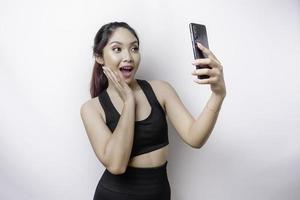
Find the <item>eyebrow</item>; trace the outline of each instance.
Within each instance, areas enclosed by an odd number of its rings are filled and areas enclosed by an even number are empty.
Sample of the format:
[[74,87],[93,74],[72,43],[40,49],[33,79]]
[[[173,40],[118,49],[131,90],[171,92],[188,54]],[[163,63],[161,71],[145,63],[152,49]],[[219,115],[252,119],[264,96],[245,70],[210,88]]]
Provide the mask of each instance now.
[[[118,41],[113,41],[108,44],[111,44],[113,43],[124,44]],[[138,41],[134,41],[129,44],[139,43],[138,42]]]

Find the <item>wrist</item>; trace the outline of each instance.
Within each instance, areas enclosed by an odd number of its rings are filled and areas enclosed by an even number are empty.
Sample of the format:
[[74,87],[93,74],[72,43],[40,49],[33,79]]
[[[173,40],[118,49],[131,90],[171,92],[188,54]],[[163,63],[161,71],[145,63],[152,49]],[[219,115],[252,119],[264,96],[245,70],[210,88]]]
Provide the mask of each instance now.
[[207,103],[205,107],[207,109],[214,112],[219,112],[221,108],[223,101],[226,95],[222,95],[213,93],[212,92],[211,97]]
[[226,92],[221,94],[212,93],[212,97],[216,99],[216,100],[223,101],[226,96]]
[[132,97],[128,98],[124,101],[124,104],[133,105],[131,104],[135,105],[135,98],[130,98]]
[[215,113],[219,112],[221,108],[221,106],[220,105],[216,107],[217,106],[213,106],[213,107],[208,104],[205,106],[206,109],[211,111]]

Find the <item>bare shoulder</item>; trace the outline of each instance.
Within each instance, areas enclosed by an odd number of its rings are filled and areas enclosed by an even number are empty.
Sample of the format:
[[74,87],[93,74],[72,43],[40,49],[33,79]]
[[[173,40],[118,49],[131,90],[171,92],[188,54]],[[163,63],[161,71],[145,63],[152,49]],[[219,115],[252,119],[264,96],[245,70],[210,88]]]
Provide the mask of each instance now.
[[102,116],[103,119],[103,114],[104,112],[101,105],[100,104],[99,99],[98,101],[98,97],[93,97],[95,98],[92,98],[86,101],[82,104],[80,109],[80,113],[87,112],[85,111],[91,110],[95,111]]
[[81,106],[81,110],[84,109],[96,107],[95,104],[95,103],[97,99],[97,97],[93,97],[95,98],[92,98],[84,102]]
[[148,80],[148,81],[152,87],[157,97],[161,104],[165,106],[165,103],[170,93],[171,92],[175,91],[173,87],[172,87],[170,83],[164,80]]
[[159,95],[163,95],[171,91],[174,91],[174,89],[172,85],[167,81],[163,80],[149,80],[148,82],[150,83],[153,88],[157,91]]
[[167,83],[167,81],[161,80],[155,79],[157,80],[147,80],[150,84],[161,85]]

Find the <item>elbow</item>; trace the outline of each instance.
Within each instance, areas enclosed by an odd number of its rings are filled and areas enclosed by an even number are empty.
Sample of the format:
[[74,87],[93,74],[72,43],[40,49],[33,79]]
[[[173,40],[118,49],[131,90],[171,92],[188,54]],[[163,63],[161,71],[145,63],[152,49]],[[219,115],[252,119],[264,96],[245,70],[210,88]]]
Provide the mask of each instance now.
[[190,146],[195,149],[199,149],[203,146],[201,145],[197,145],[191,144]]
[[115,175],[120,175],[125,173],[126,171],[126,167],[114,167],[110,166],[112,167],[107,167],[107,170],[111,173]]
[[103,165],[111,174],[115,175],[119,175],[125,173],[127,166],[123,166],[119,164],[111,162],[113,161],[111,160],[109,160],[105,159],[105,156],[104,157],[104,159],[99,159]]
[[110,158],[107,157],[107,154],[103,154],[106,156],[103,156],[102,162],[105,167],[111,174],[116,175],[120,175],[125,173],[127,168],[127,165],[125,163],[119,162],[122,160],[118,159],[116,160],[111,158],[114,156],[109,156]]
[[196,139],[192,138],[188,141],[190,141],[189,143],[192,148],[198,149],[202,148],[207,141],[209,136],[209,134],[208,134],[204,137],[198,138]]
[[107,169],[111,174],[116,175],[120,175],[125,173],[125,171],[117,169],[108,169],[107,167]]
[[190,146],[195,149],[200,149],[205,143],[205,141],[198,143],[190,143]]

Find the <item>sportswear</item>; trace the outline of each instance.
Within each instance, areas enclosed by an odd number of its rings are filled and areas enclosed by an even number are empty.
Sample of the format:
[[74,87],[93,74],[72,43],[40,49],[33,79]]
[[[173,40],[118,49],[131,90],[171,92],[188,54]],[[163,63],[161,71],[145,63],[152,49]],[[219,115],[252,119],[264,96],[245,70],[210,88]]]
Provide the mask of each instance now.
[[[130,157],[134,157],[135,156],[153,151],[169,144],[168,133],[168,126],[164,110],[157,99],[155,94],[150,84],[145,80],[136,79],[138,83],[146,97],[151,107],[151,113],[145,120],[135,121],[134,134],[134,138],[133,145]],[[120,114],[114,106],[105,88],[98,96],[100,102],[105,113],[107,126],[109,127],[112,133],[116,127],[119,119],[120,118]]]

